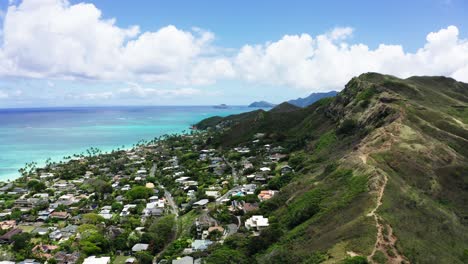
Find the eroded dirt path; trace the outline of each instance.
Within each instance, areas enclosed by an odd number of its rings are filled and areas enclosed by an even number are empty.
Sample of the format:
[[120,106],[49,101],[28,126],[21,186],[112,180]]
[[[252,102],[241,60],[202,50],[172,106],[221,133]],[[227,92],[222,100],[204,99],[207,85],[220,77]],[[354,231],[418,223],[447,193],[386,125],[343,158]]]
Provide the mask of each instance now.
[[[377,194],[376,205],[367,215],[369,217],[373,217],[375,221],[375,225],[377,229],[376,240],[374,247],[371,253],[367,258],[370,263],[376,263],[373,259],[376,253],[380,251],[387,259],[387,263],[394,264],[409,263],[407,258],[397,250],[396,245],[397,237],[394,235],[392,227],[377,213],[382,203],[382,201],[388,181],[388,177],[385,172],[367,162],[371,159],[364,145],[358,155],[358,156],[362,163],[372,168],[376,173],[375,177],[379,179],[376,190]],[[376,150],[379,152],[389,150],[396,141],[397,136],[394,134],[398,134],[400,126],[394,122],[394,128],[382,128],[377,137],[381,137],[385,138],[385,142]],[[348,255],[352,256],[357,253],[352,252],[347,252]]]

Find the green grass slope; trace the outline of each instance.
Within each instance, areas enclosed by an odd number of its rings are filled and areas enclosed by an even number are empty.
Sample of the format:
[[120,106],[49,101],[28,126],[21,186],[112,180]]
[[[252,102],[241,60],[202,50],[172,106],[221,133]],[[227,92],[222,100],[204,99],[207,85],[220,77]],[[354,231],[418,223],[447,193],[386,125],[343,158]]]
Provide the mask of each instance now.
[[280,113],[258,111],[216,120],[210,126],[223,124],[223,131],[216,140],[221,147],[249,142],[256,133],[265,133],[265,140],[281,144],[292,151],[289,162],[297,172],[295,178],[281,189],[280,194],[262,205],[260,213],[270,217],[273,227],[263,233],[261,237],[269,237],[274,232],[275,238],[266,243],[251,256],[257,263],[327,263],[352,262],[351,256],[361,257],[373,263],[467,263],[468,256],[468,85],[446,77],[413,77],[405,79],[374,73],[368,73],[352,79],[336,97],[323,99],[306,108]]

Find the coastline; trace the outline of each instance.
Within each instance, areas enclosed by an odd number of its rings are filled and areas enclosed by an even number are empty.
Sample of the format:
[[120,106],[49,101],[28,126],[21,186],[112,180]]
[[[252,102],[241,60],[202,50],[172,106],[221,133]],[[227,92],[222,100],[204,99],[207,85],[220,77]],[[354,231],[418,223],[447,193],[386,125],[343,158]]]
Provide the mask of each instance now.
[[[26,163],[37,162],[38,167],[43,166],[49,157],[55,162],[65,161],[64,157],[82,153],[93,146],[104,152],[125,148],[130,148],[142,140],[148,141],[165,134],[178,134],[184,131],[188,131],[191,125],[203,119],[217,115],[223,116],[251,111],[247,106],[231,106],[227,109],[217,109],[212,106],[144,106],[140,107],[125,106],[123,107],[87,107],[8,109],[0,109],[0,121],[4,121],[0,127],[0,134],[7,135],[6,139],[0,140],[0,149],[4,154],[0,159],[0,182],[12,181],[20,177],[18,169],[24,167]],[[19,114],[25,114],[35,117],[18,125]],[[65,120],[62,125],[60,118]]]

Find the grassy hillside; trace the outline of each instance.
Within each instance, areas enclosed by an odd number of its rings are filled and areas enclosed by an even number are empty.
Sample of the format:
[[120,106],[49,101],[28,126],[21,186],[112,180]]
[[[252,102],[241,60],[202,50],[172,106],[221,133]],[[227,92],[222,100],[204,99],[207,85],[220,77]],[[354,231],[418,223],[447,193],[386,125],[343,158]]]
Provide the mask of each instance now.
[[[277,112],[256,111],[225,118],[213,118],[202,122],[196,126],[203,128],[218,126],[224,131],[214,140],[221,148],[251,141],[255,133],[264,133],[267,141],[278,143],[293,151],[288,161],[299,175],[281,189],[280,194],[262,205],[261,213],[269,217],[274,226],[264,232],[260,238],[274,234],[275,239],[271,239],[255,252],[252,258],[259,263],[329,263],[346,262],[353,263],[360,257],[374,263],[467,263],[468,257],[468,85],[446,77],[413,77],[405,79],[374,73],[368,73],[352,79],[336,97],[323,99],[306,108]],[[232,250],[244,250],[238,245],[232,245]]]

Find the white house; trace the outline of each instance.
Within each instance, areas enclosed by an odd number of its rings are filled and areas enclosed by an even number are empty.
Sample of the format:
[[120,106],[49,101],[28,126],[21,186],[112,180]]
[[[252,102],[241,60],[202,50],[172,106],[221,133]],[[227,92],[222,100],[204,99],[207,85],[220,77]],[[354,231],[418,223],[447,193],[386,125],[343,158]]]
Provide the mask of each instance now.
[[250,230],[250,229],[254,229],[259,230],[263,229],[269,226],[269,223],[268,218],[264,218],[263,216],[259,215],[255,215],[245,221],[245,227]]
[[85,259],[84,260],[83,264],[110,264],[110,257],[101,257],[91,256]]

